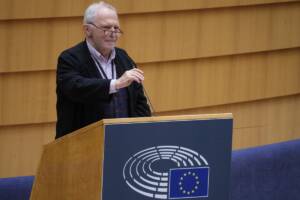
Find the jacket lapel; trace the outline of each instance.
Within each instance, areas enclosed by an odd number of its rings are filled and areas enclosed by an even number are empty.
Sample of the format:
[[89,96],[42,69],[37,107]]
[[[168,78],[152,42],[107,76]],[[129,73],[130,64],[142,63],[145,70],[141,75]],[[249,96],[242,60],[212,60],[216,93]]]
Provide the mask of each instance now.
[[114,63],[116,70],[117,78],[121,77],[124,72],[125,72],[124,65],[120,60],[119,56],[118,55],[116,51],[116,56],[113,62],[114,62]]
[[86,41],[84,41],[83,48],[83,59],[84,59],[83,61],[84,65],[88,72],[90,76],[91,77],[98,78],[102,78],[102,77],[93,59],[92,58],[87,46]]

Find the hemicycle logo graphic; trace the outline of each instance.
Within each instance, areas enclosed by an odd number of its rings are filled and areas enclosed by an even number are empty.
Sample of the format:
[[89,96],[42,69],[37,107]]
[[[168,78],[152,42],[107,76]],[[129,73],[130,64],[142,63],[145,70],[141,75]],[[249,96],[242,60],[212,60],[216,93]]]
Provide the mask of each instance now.
[[[152,147],[139,151],[127,160],[123,168],[123,177],[127,185],[134,191],[142,195],[155,199],[182,199],[189,198],[208,197],[209,185],[209,168],[208,163],[204,157],[194,150],[185,147],[177,146],[155,146],[157,147]],[[167,162],[171,162],[173,166],[167,165],[168,169],[164,166]]]

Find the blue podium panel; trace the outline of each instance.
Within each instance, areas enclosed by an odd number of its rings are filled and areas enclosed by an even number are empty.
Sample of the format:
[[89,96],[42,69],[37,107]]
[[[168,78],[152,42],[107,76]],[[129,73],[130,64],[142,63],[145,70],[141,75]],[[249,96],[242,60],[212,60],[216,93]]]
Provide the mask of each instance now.
[[106,125],[105,130],[104,158],[102,194],[102,200],[110,200],[114,199],[123,200],[177,199],[188,199],[229,200],[231,150],[232,142],[232,119],[214,119],[211,120],[171,121],[128,124]]

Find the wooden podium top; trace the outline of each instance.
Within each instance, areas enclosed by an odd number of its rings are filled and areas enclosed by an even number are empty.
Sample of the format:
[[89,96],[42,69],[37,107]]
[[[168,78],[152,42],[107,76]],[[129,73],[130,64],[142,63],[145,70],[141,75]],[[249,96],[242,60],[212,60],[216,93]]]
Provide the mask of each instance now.
[[136,123],[150,122],[169,121],[176,121],[195,120],[215,119],[231,119],[232,117],[232,113],[223,113],[221,114],[208,114],[190,115],[186,115],[166,116],[158,116],[148,117],[128,118],[108,119],[104,119],[100,121],[101,125],[110,124],[117,124]]
[[160,122],[173,121],[177,121],[196,120],[217,119],[232,119],[233,117],[232,113],[222,113],[218,114],[207,114],[189,115],[185,115],[165,116],[158,116],[146,117],[128,118],[124,118],[104,119],[86,126],[82,128],[57,139],[49,144],[54,144],[66,139],[67,138],[72,137],[83,132],[85,132],[98,126],[102,126],[114,124],[119,124],[140,123]]

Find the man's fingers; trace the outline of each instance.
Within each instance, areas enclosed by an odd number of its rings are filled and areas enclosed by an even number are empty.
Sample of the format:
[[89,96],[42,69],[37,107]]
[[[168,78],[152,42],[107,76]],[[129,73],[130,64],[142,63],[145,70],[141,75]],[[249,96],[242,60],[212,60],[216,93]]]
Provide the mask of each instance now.
[[132,71],[131,75],[134,77],[138,78],[141,82],[142,80],[143,82],[144,78],[143,74],[135,72],[136,71]]
[[141,70],[137,68],[134,68],[129,71],[134,71],[140,73],[140,74],[144,74],[145,73]]
[[126,72],[127,77],[130,79],[132,79],[140,83],[140,82],[144,80],[144,77],[142,73],[139,72],[142,70],[137,71],[139,70],[130,70]]
[[139,83],[141,83],[144,79],[143,71],[139,69],[135,68],[130,70],[129,70],[124,73],[118,80],[117,78],[117,88],[121,88],[129,86],[133,81],[135,81]]

